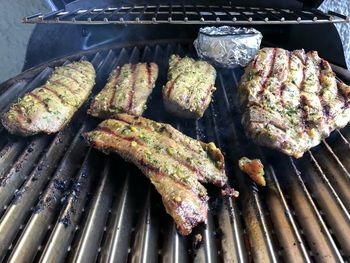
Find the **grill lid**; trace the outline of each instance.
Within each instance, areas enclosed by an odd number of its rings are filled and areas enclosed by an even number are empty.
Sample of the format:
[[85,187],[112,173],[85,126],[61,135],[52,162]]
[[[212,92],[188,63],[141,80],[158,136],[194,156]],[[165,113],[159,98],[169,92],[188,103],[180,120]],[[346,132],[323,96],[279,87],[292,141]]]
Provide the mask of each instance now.
[[[52,62],[44,67],[30,70],[0,86],[0,109],[3,113],[11,101],[44,82],[53,67],[74,60],[87,59],[93,63],[97,72],[94,95],[103,87],[112,68],[128,62],[156,62],[160,69],[158,81],[145,116],[158,121],[167,122],[192,137],[207,141],[214,141],[222,150],[226,158],[226,169],[231,184],[239,189],[241,194],[238,199],[221,199],[212,187],[208,189],[211,197],[209,204],[211,208],[206,226],[196,228],[191,236],[185,238],[178,234],[171,219],[165,212],[159,196],[144,176],[135,168],[114,155],[108,157],[88,147],[81,137],[81,133],[94,128],[99,121],[86,116],[87,102],[63,131],[51,136],[44,135],[28,138],[11,137],[5,130],[1,129],[0,144],[0,261],[17,262],[63,262],[67,260],[79,262],[111,261],[136,262],[146,261],[183,262],[195,260],[202,262],[231,262],[253,260],[257,262],[280,261],[300,262],[323,261],[346,261],[350,254],[350,234],[349,149],[350,127],[333,132],[331,136],[298,160],[253,144],[244,135],[236,102],[237,82],[242,74],[242,69],[228,70],[219,70],[213,101],[203,118],[197,121],[183,121],[164,113],[161,97],[161,85],[165,83],[169,56],[173,53],[194,56],[195,52],[191,44],[180,41],[135,47],[106,49],[80,54]],[[259,188],[238,170],[238,159],[243,156],[261,158],[266,168],[267,188]],[[204,242],[198,247],[194,242],[194,235],[201,232]]]

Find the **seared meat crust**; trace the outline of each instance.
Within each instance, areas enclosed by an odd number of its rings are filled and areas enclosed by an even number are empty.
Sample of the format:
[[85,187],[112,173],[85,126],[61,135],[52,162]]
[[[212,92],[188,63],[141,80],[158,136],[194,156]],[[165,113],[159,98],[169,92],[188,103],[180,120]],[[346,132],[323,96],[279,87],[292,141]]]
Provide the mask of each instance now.
[[163,98],[166,110],[171,113],[180,117],[189,118],[201,118],[209,105],[210,104],[212,95],[215,90],[215,86],[216,72],[214,67],[204,61],[196,61],[188,57],[181,58],[176,55],[172,55],[169,61],[168,81],[163,90]]
[[140,63],[136,64],[126,64],[121,67],[118,67],[112,71],[106,85],[94,99],[88,111],[89,114],[93,116],[105,119],[110,117],[117,113],[126,113],[137,116],[141,116],[146,108],[146,102],[154,87],[158,74],[158,66],[154,63]]
[[[88,142],[93,146],[107,153],[112,152],[117,153],[127,160],[135,164],[151,181],[161,195],[166,210],[174,219],[180,233],[184,235],[189,234],[194,226],[206,220],[208,208],[207,202],[208,198],[206,190],[200,182],[213,184],[219,187],[228,189],[224,165],[224,158],[219,149],[212,143],[207,144],[193,139],[183,134],[168,124],[159,123],[140,117],[136,117],[125,114],[117,114],[115,118],[106,120],[99,124],[96,129],[84,135]],[[233,195],[238,193],[230,191]]]
[[350,120],[349,93],[350,87],[337,80],[328,62],[318,56],[316,50],[306,53],[302,50],[289,51],[278,48],[265,48],[260,50],[253,61],[248,65],[240,82],[239,89],[240,106],[243,113],[242,123],[245,128],[247,136],[253,139],[256,143],[277,149],[288,155],[298,158],[306,151],[312,147],[317,145],[335,129],[344,127]]
[[39,133],[55,133],[62,129],[70,120],[79,107],[86,101],[95,83],[95,71],[93,65],[87,61],[75,62],[70,64],[56,68],[51,75],[45,84],[26,94],[10,107],[10,109],[2,116],[2,123],[7,130],[11,133],[26,136],[33,135]]
[[266,186],[266,182],[264,176],[264,167],[260,159],[255,159],[251,160],[247,157],[243,157],[239,159],[239,169],[249,175],[250,178],[258,185],[262,186]]

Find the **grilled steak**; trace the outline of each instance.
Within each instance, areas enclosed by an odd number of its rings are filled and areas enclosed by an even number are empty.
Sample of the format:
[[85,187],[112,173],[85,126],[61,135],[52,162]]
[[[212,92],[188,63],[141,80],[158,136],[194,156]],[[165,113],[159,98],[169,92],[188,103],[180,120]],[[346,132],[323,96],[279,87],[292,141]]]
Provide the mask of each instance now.
[[163,90],[163,98],[167,111],[180,117],[189,118],[201,118],[211,101],[212,94],[215,90],[215,86],[216,72],[213,66],[204,61],[196,61],[193,59],[187,57],[181,58],[176,55],[172,55],[169,61],[168,81]]
[[55,69],[45,84],[26,94],[10,107],[10,109],[3,115],[2,122],[4,126],[9,132],[26,136],[43,132],[48,134],[57,132],[63,128],[69,121],[78,108],[81,106],[88,97],[94,85],[95,77],[95,71],[93,65],[87,61],[81,61],[62,66]]
[[238,194],[227,187],[227,179],[224,168],[224,158],[219,149],[212,143],[207,144],[193,139],[183,134],[168,124],[159,123],[141,117],[137,117],[125,114],[117,114],[115,118],[103,121],[94,131],[88,132],[84,136],[91,145],[107,153],[115,152],[136,165],[151,181],[161,195],[166,210],[174,219],[180,233],[184,235],[189,234],[194,226],[206,220],[208,208],[207,203],[208,198],[206,190],[200,182],[213,184],[224,189],[224,193],[229,192],[233,195]]
[[259,144],[277,149],[287,154],[298,158],[302,156],[305,151],[318,144],[335,129],[344,127],[350,121],[350,109],[349,101],[350,87],[336,80],[335,76],[328,62],[318,56],[316,50],[306,53],[302,50],[289,51],[278,48],[264,48],[258,52],[255,58],[247,67],[240,83],[239,89],[240,105],[243,112],[242,122],[246,130],[246,134]]
[[137,64],[126,64],[113,70],[106,85],[98,95],[94,99],[88,112],[93,116],[101,118],[107,118],[112,116],[117,113],[126,113],[138,116],[142,115],[146,107],[146,102],[154,87],[158,74],[158,66],[154,63],[139,63]]

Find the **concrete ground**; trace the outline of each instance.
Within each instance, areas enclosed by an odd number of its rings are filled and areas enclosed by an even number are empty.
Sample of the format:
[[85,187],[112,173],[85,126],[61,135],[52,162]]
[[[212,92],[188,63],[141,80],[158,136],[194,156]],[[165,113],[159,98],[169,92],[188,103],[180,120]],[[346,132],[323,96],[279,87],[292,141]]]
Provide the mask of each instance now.
[[[0,19],[0,55],[1,59],[0,76],[0,83],[11,77],[20,73],[23,65],[26,48],[31,32],[35,26],[21,23],[21,19],[25,16],[31,15],[40,12],[45,12],[49,11],[43,0],[0,0],[0,7],[1,12]],[[320,8],[323,10],[332,10],[346,15],[350,15],[350,0],[325,0]],[[336,25],[343,39],[345,53],[349,69],[350,67],[350,44],[349,40],[350,32],[350,24]]]
[[20,73],[23,65],[27,43],[34,26],[34,25],[25,24],[21,23],[22,17],[30,15],[40,12],[48,12],[48,9],[42,0],[0,0],[0,7],[1,12],[0,19],[0,56],[1,60],[0,73],[0,83],[7,79]]

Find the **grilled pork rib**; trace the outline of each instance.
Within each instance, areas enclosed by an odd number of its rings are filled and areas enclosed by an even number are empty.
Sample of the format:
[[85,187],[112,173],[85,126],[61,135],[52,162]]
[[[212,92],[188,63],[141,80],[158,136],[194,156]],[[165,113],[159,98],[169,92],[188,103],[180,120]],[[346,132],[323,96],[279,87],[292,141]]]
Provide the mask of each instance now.
[[151,181],[161,195],[166,210],[174,219],[180,233],[187,236],[196,225],[206,220],[208,208],[207,202],[208,198],[206,190],[200,182],[213,184],[234,195],[238,193],[227,187],[227,179],[224,168],[224,158],[219,149],[212,143],[207,144],[193,139],[183,134],[168,124],[159,123],[141,117],[137,117],[125,114],[117,114],[115,118],[106,120],[99,124],[95,130],[84,134],[84,136],[91,145],[107,153],[116,152],[125,159],[135,164]]
[[94,99],[88,111],[88,113],[93,116],[105,119],[112,116],[117,113],[126,113],[137,116],[141,116],[146,108],[146,102],[154,87],[158,74],[158,66],[154,63],[139,63],[137,64],[126,64],[113,70],[106,85],[98,95]]
[[2,123],[9,132],[26,136],[32,135],[43,132],[48,134],[57,132],[63,128],[70,120],[79,107],[86,101],[95,83],[95,71],[93,65],[87,61],[75,62],[70,64],[56,68],[51,75],[45,84],[26,94],[10,107],[10,108],[4,115],[2,119]]
[[344,127],[350,120],[350,106],[349,102],[350,87],[336,80],[335,76],[328,62],[320,58],[315,50],[307,53],[302,50],[289,51],[278,48],[264,48],[258,52],[255,58],[248,66],[240,82],[239,90],[240,104],[243,114],[242,122],[249,137],[259,144],[277,149],[286,154],[299,158],[310,148],[317,145],[335,129]]
[[171,113],[180,117],[189,118],[201,118],[209,105],[210,104],[212,95],[215,90],[215,86],[216,72],[213,66],[204,61],[196,61],[193,59],[187,57],[181,58],[176,55],[172,55],[169,61],[168,81],[163,90],[163,98],[166,110]]

